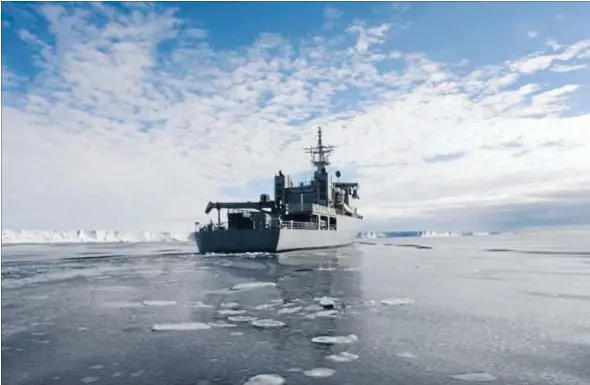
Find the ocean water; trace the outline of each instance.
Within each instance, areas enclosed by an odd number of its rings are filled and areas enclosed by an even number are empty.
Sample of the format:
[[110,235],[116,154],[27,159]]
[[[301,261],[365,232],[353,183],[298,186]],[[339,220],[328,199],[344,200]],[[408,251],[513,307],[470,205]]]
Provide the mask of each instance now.
[[178,243],[39,245],[2,246],[2,384],[267,384],[452,384],[471,383],[510,384],[590,384],[590,246],[587,232],[545,232],[536,234],[481,237],[384,239],[360,241],[354,246],[339,249],[271,255],[196,255],[193,243]]

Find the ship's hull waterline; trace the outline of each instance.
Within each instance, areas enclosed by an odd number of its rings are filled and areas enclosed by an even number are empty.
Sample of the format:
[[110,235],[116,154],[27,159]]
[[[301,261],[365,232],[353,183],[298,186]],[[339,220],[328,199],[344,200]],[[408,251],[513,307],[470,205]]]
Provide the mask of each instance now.
[[199,253],[236,253],[259,252],[277,253],[297,250],[331,248],[344,246],[352,244],[360,227],[361,219],[354,217],[339,216],[337,230],[277,229],[243,229],[216,231],[201,231],[194,234]]

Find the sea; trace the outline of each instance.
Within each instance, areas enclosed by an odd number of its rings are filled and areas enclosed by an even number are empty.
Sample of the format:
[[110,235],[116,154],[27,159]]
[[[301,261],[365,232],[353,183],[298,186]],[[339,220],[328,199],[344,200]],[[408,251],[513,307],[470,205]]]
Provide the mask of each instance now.
[[279,254],[199,255],[191,242],[59,244],[2,245],[2,329],[1,382],[7,385],[90,384],[227,385],[332,384],[336,385],[449,384],[481,383],[498,384],[590,384],[590,232],[585,231],[545,231],[472,237],[359,239],[354,245],[344,248]]

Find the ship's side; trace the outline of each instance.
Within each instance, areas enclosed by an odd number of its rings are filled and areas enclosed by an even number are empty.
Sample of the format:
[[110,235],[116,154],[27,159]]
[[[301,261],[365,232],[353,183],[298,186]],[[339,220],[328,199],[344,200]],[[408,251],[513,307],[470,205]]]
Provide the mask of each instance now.
[[[209,202],[205,211],[207,215],[212,209],[217,209],[217,225],[212,222],[195,232],[195,239],[200,253],[282,252],[294,250],[327,248],[351,245],[360,227],[362,217],[351,204],[351,200],[358,199],[358,182],[340,182],[340,171],[335,172],[335,180],[325,167],[330,164],[329,156],[334,146],[323,146],[321,128],[318,131],[318,144],[306,151],[312,155],[312,163],[316,168],[312,181],[295,186],[290,177],[279,171],[274,180],[274,200],[270,199],[269,195],[262,193],[258,202]],[[227,222],[221,223],[221,210],[227,210]]]
[[200,253],[233,253],[266,252],[271,253],[292,251],[296,250],[330,248],[349,245],[353,243],[361,223],[361,219],[354,217],[338,216],[338,229],[332,230],[302,229],[285,228],[277,229],[268,228],[262,229],[230,229],[222,231],[207,231],[195,232],[195,239]]

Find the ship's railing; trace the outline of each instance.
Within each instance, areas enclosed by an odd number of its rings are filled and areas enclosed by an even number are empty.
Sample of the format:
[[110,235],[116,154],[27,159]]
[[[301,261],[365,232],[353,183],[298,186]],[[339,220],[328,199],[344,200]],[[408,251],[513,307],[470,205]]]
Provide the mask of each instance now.
[[318,223],[316,222],[305,222],[289,221],[285,221],[281,223],[281,228],[286,229],[298,229],[313,230],[317,230],[318,228]]

